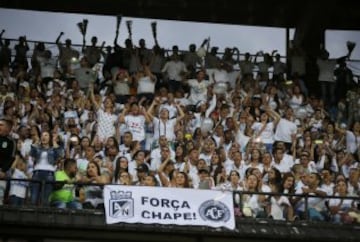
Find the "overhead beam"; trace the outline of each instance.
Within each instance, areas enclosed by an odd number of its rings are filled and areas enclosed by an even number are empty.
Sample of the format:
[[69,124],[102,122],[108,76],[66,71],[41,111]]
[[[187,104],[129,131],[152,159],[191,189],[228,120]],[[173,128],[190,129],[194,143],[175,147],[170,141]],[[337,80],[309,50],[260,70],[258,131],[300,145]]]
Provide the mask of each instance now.
[[[93,14],[110,15],[114,16],[120,14],[131,17],[150,18],[176,20],[210,22],[249,25],[280,27],[295,27],[300,19],[318,2],[311,0],[294,1],[278,0],[256,0],[258,1],[246,0],[241,1],[235,0],[209,0],[205,2],[201,1],[185,0],[98,0],[89,1],[79,0],[70,2],[57,0],[49,1],[32,1],[10,0],[1,0],[0,7],[22,9],[48,11]],[[321,8],[316,14],[314,21],[324,22],[322,24],[324,29],[349,29],[360,30],[360,10],[360,1],[340,0],[328,0],[325,5],[321,2]]]

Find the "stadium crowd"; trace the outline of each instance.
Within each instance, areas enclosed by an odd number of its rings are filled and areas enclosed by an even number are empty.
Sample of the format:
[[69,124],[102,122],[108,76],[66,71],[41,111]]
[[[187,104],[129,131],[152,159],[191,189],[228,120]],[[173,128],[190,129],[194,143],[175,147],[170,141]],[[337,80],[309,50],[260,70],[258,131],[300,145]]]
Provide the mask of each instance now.
[[[318,87],[319,93],[310,90],[304,77],[306,57],[300,47],[294,46],[288,51],[288,63],[284,63],[278,53],[258,53],[252,58],[248,52],[242,57],[238,48],[226,48],[222,55],[206,40],[199,49],[192,43],[187,51],[181,51],[175,46],[167,53],[157,44],[150,50],[142,38],[135,47],[130,38],[126,40],[123,48],[114,40],[114,46],[99,46],[94,36],[90,46],[83,46],[81,50],[74,48],[69,38],[62,44],[62,32],[56,40],[60,56],[56,56],[41,42],[35,44],[29,61],[30,46],[22,35],[12,51],[8,39],[2,38],[3,31],[0,36],[0,114],[0,179],[12,178],[21,180],[1,181],[1,203],[19,206],[26,204],[78,209],[103,208],[102,187],[97,185],[112,184],[240,191],[280,193],[284,195],[241,194],[242,205],[235,215],[246,217],[269,217],[279,220],[305,219],[349,223],[360,222],[359,199],[346,198],[360,196],[360,89],[346,65],[347,56],[334,60],[329,59],[329,54],[325,49],[321,49],[317,62],[319,70]],[[303,199],[293,194],[316,195],[308,198],[307,211]],[[38,183],[29,180],[45,182],[43,187]],[[325,198],[334,195],[343,198]]]

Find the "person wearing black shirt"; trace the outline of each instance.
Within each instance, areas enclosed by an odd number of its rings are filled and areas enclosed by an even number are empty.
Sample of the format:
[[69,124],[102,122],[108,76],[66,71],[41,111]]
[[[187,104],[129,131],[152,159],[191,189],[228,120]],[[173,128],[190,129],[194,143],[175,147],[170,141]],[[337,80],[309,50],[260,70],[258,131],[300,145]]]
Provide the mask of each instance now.
[[3,203],[3,200],[5,196],[6,184],[5,178],[9,177],[9,171],[13,162],[15,158],[16,147],[16,143],[14,139],[12,139],[9,135],[11,131],[12,127],[12,122],[13,121],[2,118],[4,119],[0,119],[0,158],[1,156],[0,163],[0,180],[0,194],[0,205],[4,204]]

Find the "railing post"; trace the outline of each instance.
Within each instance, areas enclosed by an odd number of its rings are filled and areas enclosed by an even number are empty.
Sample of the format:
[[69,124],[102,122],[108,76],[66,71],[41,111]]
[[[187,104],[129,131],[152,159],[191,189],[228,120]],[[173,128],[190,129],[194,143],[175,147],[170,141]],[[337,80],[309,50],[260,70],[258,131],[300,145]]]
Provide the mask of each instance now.
[[43,207],[44,203],[45,195],[45,191],[46,181],[42,180],[40,184],[40,199],[41,197],[40,202],[40,206]]
[[305,220],[308,220],[309,219],[308,208],[308,195],[306,192],[304,199],[305,199],[305,203],[304,212],[305,210],[304,216]]

